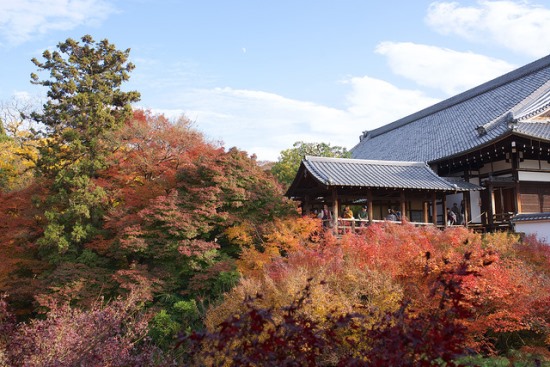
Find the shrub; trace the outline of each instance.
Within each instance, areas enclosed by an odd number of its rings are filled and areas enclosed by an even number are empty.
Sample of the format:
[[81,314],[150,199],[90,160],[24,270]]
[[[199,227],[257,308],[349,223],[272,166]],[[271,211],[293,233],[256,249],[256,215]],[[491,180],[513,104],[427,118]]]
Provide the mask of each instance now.
[[[246,310],[226,319],[213,331],[195,332],[188,336],[181,337],[180,345],[186,350],[189,365],[196,366],[208,365],[217,366],[316,366],[327,365],[350,366],[456,366],[454,359],[466,353],[465,334],[466,329],[461,321],[472,316],[463,293],[462,280],[470,276],[478,276],[477,272],[470,268],[471,255],[467,252],[459,264],[453,264],[441,270],[432,285],[432,294],[438,301],[439,309],[428,312],[415,312],[405,300],[396,311],[388,311],[381,315],[374,308],[362,313],[341,314],[329,312],[324,323],[312,318],[309,313],[304,311],[311,299],[312,282],[310,278],[304,290],[287,305],[279,309],[257,306],[257,301],[263,297],[259,294],[245,300]],[[276,316],[278,310],[282,317]]]
[[[147,337],[147,328],[149,317],[142,309],[143,304],[141,290],[135,289],[124,299],[118,299],[106,304],[98,302],[86,311],[72,307],[67,303],[62,304],[56,303],[49,305],[50,310],[45,319],[35,319],[29,322],[13,326],[4,343],[4,364],[11,366],[26,366],[30,367],[47,366],[137,366],[170,365],[160,350],[151,344]],[[2,322],[4,329],[6,323]]]

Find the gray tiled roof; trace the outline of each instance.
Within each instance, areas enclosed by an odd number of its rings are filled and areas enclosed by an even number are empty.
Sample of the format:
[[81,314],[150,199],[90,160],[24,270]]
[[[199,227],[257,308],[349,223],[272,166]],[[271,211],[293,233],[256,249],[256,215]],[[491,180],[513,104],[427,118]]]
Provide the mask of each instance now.
[[[413,114],[369,132],[364,133],[360,142],[351,149],[352,157],[362,159],[418,161],[427,162],[469,151],[515,131],[521,134],[550,140],[550,123],[536,122],[529,122],[529,118],[534,114],[550,109],[550,55],[514,71]],[[478,132],[478,127],[482,127],[483,133]]]
[[550,123],[532,122],[530,123],[520,123],[514,128],[514,132],[519,134],[541,139],[546,140],[550,140],[550,131],[549,127]]
[[464,179],[457,177],[441,177],[450,183],[455,185],[459,187],[460,190],[467,191],[478,191],[483,190],[483,187],[477,185],[466,181]]
[[529,119],[547,111],[550,107],[550,79],[537,91],[533,95],[531,98],[526,98],[523,103],[519,104],[514,112],[514,116],[517,120],[522,121],[528,121]]
[[513,222],[536,221],[550,221],[550,212],[542,212],[544,213],[539,213],[519,214],[515,215],[511,220]]
[[[436,175],[425,162],[381,161],[355,159],[333,158],[306,156],[302,163],[307,171],[311,174],[321,183],[328,186],[347,186],[360,187],[417,189],[451,191],[467,191],[469,188],[462,188]],[[480,189],[476,185],[474,189]]]

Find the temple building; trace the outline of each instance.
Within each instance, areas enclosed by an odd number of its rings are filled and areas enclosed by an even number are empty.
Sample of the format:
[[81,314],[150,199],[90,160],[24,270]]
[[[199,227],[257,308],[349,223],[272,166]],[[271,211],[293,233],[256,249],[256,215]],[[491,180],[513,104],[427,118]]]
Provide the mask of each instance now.
[[374,130],[362,133],[356,146],[351,149],[352,159],[305,157],[287,195],[302,202],[305,212],[317,209],[321,203],[330,204],[336,218],[341,205],[367,205],[370,220],[383,220],[387,210],[398,209],[407,220],[417,223],[429,223],[440,226],[449,225],[448,210],[456,203],[463,218],[460,224],[484,231],[507,230],[535,234],[542,238],[550,239],[550,55],[532,63],[429,107]]

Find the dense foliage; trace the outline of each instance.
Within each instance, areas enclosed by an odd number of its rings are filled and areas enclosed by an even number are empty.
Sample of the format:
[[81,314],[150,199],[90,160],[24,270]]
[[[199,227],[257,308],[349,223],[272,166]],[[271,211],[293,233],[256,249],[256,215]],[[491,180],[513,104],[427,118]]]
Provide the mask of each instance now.
[[41,112],[32,112],[32,119],[44,126],[44,143],[39,148],[39,156],[35,171],[49,181],[50,194],[44,204],[47,208],[45,215],[47,224],[39,244],[47,249],[63,253],[76,250],[100,231],[103,214],[110,208],[107,190],[93,182],[99,171],[105,168],[105,158],[114,148],[111,136],[132,114],[131,103],[139,100],[139,92],[124,92],[119,88],[123,82],[129,79],[129,73],[135,66],[128,62],[129,50],[119,51],[106,40],[96,42],[89,36],[83,36],[82,44],[72,39],[58,44],[56,52],[47,50],[43,53],[44,61],[32,60],[39,70],[49,72],[49,79],[40,80],[37,74],[31,74],[32,83],[48,87],[48,99]]
[[[286,311],[293,303],[297,294],[308,284],[308,301],[301,304],[299,311],[301,316],[315,325],[315,333],[325,334],[336,326],[330,322],[348,315],[360,315],[362,328],[375,329],[387,321],[388,315],[401,321],[403,312],[413,320],[423,320],[428,328],[428,319],[442,311],[442,303],[457,296],[455,307],[460,306],[460,317],[451,317],[457,310],[448,308],[453,325],[463,328],[463,338],[460,345],[454,344],[461,352],[472,351],[484,354],[505,353],[511,350],[524,348],[546,355],[550,340],[550,318],[547,311],[550,305],[550,247],[529,238],[522,242],[515,236],[501,233],[482,236],[460,227],[443,231],[431,227],[415,228],[409,225],[372,225],[361,235],[347,235],[339,241],[330,235],[308,226],[312,219],[302,218],[303,225],[293,227],[305,229],[302,239],[289,248],[287,241],[280,241],[279,249],[284,250],[285,256],[270,249],[268,257],[263,251],[249,250],[246,259],[240,260],[241,269],[247,276],[230,292],[225,295],[224,302],[208,311],[206,322],[212,334],[204,336],[204,340],[218,339],[234,315],[249,315],[251,309],[267,311],[276,324],[285,319]],[[448,295],[450,283],[442,283],[442,278],[460,272],[460,286],[453,295]],[[353,334],[355,338],[366,340],[365,355],[370,355],[369,348],[373,347],[365,336]],[[430,342],[419,337],[416,342],[421,344]],[[391,343],[387,341],[388,348],[384,353],[391,354]],[[352,351],[346,350],[343,355],[349,355]],[[339,343],[330,338],[330,344]],[[396,340],[403,338],[395,333]]]
[[[529,361],[548,359],[550,340],[550,247],[532,238],[523,239],[503,233],[480,236],[462,228],[444,230],[385,224],[371,225],[360,234],[337,238],[321,227],[320,220],[298,216],[295,205],[282,196],[284,177],[292,177],[303,154],[347,156],[345,149],[324,144],[296,143],[294,149],[284,152],[274,171],[280,181],[260,167],[253,156],[234,148],[228,150],[205,139],[184,116],[174,121],[149,111],[130,109],[139,94],[120,90],[134,66],[128,62],[129,50],[119,51],[106,40],[97,42],[87,35],[78,42],[70,39],[58,45],[58,51],[44,53],[45,62],[33,61],[40,70],[51,73],[48,79],[32,81],[48,88],[48,99],[42,110],[3,117],[0,132],[0,243],[0,366],[80,366],[258,365],[453,365],[472,358],[515,352],[514,356],[533,356]],[[40,133],[24,129],[25,115],[42,125]]]

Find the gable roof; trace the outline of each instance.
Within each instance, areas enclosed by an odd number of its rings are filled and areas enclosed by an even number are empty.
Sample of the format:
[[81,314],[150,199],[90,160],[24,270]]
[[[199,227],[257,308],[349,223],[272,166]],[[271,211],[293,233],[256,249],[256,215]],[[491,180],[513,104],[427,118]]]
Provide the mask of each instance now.
[[429,162],[469,151],[506,136],[514,132],[520,134],[550,141],[550,116],[545,119],[533,119],[541,114],[547,115],[550,108],[550,55],[532,63],[408,116],[369,132],[364,132],[358,144],[351,149],[352,157],[362,159],[381,159]]
[[456,183],[452,183],[439,176],[424,162],[385,161],[306,156],[302,162],[296,178],[288,190],[287,196],[292,196],[304,174],[311,174],[317,182],[328,187],[336,186],[406,189],[414,189],[444,191],[466,191],[474,189],[481,189],[477,186],[465,187]]

